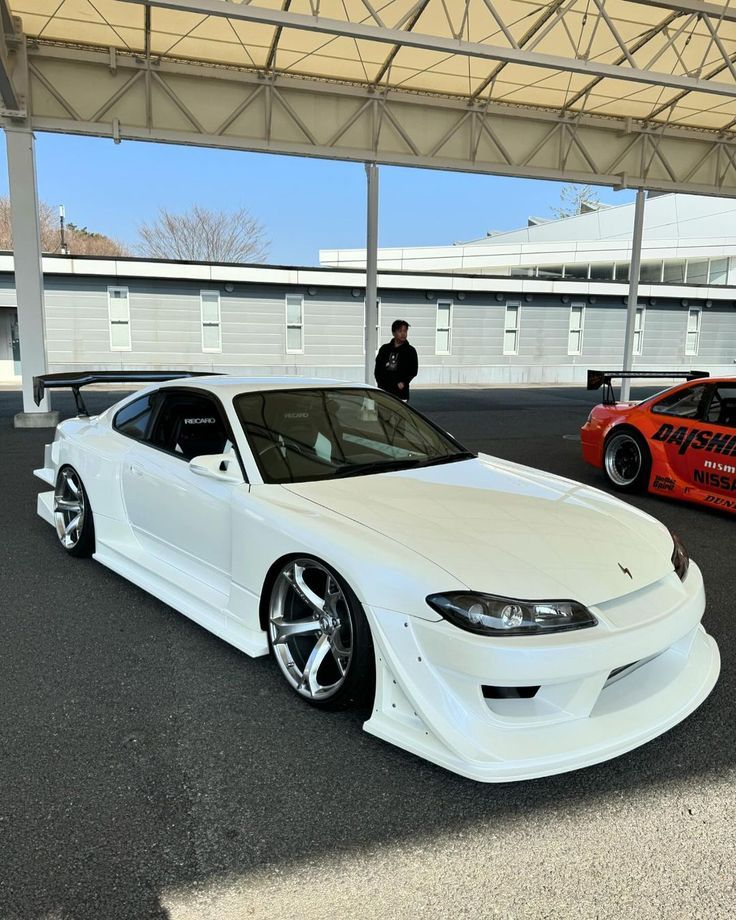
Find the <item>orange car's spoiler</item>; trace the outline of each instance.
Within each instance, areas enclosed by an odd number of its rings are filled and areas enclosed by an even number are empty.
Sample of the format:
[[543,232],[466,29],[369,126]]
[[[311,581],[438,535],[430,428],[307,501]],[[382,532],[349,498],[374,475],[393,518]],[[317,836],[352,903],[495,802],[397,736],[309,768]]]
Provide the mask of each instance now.
[[681,378],[690,380],[709,377],[709,372],[696,370],[684,371],[664,371],[660,370],[654,371],[614,371],[592,370],[588,369],[587,374],[587,390],[594,390],[604,387],[602,403],[608,405],[616,405],[616,400],[612,385],[612,379],[642,379]]
[[46,390],[52,389],[67,388],[72,390],[79,416],[88,416],[87,410],[79,390],[83,386],[99,383],[130,383],[161,382],[181,378],[204,376],[212,376],[212,372],[180,371],[124,371],[94,371],[68,372],[35,376],[33,379],[35,403],[39,405]]

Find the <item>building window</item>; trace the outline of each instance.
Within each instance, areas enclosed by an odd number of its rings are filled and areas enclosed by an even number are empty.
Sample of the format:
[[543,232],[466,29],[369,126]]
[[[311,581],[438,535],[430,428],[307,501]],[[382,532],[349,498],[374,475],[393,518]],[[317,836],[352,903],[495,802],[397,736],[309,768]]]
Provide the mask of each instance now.
[[303,299],[302,295],[286,295],[286,353],[303,353]]
[[218,291],[205,291],[200,292],[202,352],[221,352],[220,295]]
[[589,264],[575,264],[567,265],[564,266],[564,275],[565,279],[585,280],[588,279],[589,271]]
[[688,260],[687,265],[687,283],[708,284],[708,260]]
[[686,265],[685,261],[664,261],[663,281],[670,283],[683,283],[685,280],[685,269]]
[[578,355],[582,353],[585,305],[582,303],[572,303],[570,310],[568,349],[568,355]]
[[688,313],[685,352],[686,355],[697,355],[698,353],[701,316],[701,312],[700,308],[689,308]]
[[590,280],[609,281],[613,280],[614,266],[612,263],[599,263],[590,265]]
[[127,287],[108,287],[108,299],[110,346],[111,351],[131,351],[131,337],[129,307],[129,293]]
[[645,320],[645,307],[637,307],[636,311],[634,331],[633,350],[633,355],[641,355],[643,348],[643,339]]
[[645,262],[641,263],[639,277],[641,283],[659,283],[662,279],[662,262],[658,261],[653,262]]
[[545,279],[561,279],[563,276],[563,265],[548,265],[546,266],[539,266],[537,269],[537,277]]
[[508,355],[518,354],[519,337],[520,303],[506,303],[504,329],[503,354]]
[[723,285],[727,284],[729,258],[710,259],[709,270],[709,283],[715,285]]
[[629,263],[623,262],[625,263],[615,263],[615,281],[629,281]]
[[435,354],[451,354],[451,337],[452,311],[453,303],[449,300],[437,300],[436,327],[436,341]]

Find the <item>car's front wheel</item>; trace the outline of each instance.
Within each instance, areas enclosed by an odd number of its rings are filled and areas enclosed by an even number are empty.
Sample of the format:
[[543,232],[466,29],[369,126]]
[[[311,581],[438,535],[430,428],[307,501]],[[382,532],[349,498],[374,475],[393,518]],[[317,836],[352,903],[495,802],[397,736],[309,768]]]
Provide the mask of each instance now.
[[604,470],[611,485],[618,490],[628,492],[643,491],[647,487],[651,469],[651,454],[644,438],[635,430],[627,428],[619,430],[614,429],[605,442],[604,455]]
[[54,495],[54,519],[57,535],[62,546],[70,555],[78,557],[90,556],[95,550],[95,538],[93,517],[87,494],[79,475],[72,466],[63,466],[58,473]]
[[311,703],[324,708],[342,708],[352,704],[361,705],[371,702],[375,684],[375,663],[370,629],[360,603],[352,590],[330,567],[312,557],[298,557],[290,560],[281,567],[273,582],[269,604],[268,633],[269,645],[282,675],[297,694]]

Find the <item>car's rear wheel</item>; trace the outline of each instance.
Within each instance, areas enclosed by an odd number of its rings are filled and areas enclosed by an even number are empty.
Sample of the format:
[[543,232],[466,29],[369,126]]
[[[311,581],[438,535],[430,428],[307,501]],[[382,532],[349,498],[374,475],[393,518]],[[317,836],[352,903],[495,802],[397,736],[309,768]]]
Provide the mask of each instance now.
[[375,664],[370,630],[360,603],[351,589],[330,567],[312,557],[298,557],[290,560],[280,569],[273,582],[269,603],[268,637],[271,650],[284,679],[298,695],[317,706],[334,709],[370,703],[375,685]]
[[604,451],[604,470],[611,485],[618,490],[628,492],[642,491],[647,487],[651,469],[651,454],[645,440],[637,431],[628,428],[621,430],[614,430],[606,439]]
[[93,516],[88,497],[80,476],[72,466],[63,466],[58,473],[54,495],[54,519],[57,535],[62,546],[68,554],[77,557],[91,556],[95,548],[95,540]]

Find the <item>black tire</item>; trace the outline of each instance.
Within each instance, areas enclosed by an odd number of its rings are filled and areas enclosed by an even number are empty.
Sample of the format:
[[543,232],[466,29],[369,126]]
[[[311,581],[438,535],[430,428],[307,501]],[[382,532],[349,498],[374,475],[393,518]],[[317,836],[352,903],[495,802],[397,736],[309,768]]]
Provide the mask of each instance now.
[[284,562],[273,579],[268,604],[267,632],[270,651],[284,680],[298,696],[316,707],[330,710],[371,706],[375,692],[375,657],[370,629],[361,605],[351,588],[332,568],[314,557],[300,556]]
[[72,466],[64,465],[58,472],[54,497],[54,514],[57,536],[62,547],[68,555],[81,558],[91,556],[95,550],[95,535],[93,515],[89,499],[80,476]]
[[633,493],[645,491],[649,482],[652,463],[651,452],[643,436],[633,428],[620,426],[613,429],[606,439],[603,457],[603,468],[608,481],[614,489],[622,492]]

